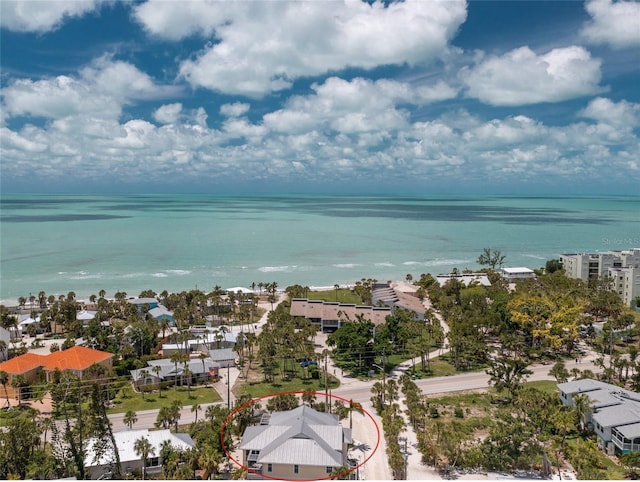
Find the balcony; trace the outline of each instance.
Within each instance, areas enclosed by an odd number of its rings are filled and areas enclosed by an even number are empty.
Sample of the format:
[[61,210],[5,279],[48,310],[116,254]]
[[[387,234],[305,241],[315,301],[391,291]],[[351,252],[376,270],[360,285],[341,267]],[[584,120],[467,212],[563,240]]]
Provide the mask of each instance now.
[[625,438],[614,429],[612,431],[612,441],[616,447],[620,450],[624,452],[633,452],[640,451],[640,439],[636,438],[633,441]]

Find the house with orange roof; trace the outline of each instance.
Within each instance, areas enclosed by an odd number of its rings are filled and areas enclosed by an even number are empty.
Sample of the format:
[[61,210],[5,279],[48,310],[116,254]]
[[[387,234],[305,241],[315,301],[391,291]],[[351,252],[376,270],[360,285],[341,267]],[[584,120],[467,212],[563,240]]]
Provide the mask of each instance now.
[[0,364],[0,371],[5,371],[9,376],[9,381],[6,388],[10,397],[19,398],[17,390],[14,386],[14,378],[21,374],[27,383],[31,384],[37,382],[47,382],[51,380],[55,371],[68,371],[82,379],[87,369],[96,363],[109,370],[113,364],[113,354],[80,346],[75,346],[63,351],[57,351],[47,355],[28,353],[18,356]]

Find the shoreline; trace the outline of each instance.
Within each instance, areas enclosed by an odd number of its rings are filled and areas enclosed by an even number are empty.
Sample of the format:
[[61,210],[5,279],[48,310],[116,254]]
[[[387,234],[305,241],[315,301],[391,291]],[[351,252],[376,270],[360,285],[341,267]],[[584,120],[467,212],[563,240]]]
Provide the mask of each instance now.
[[[8,308],[16,308],[20,305],[18,298],[12,298],[0,299],[0,304]],[[308,285],[310,291],[331,291],[335,289],[335,285]],[[394,286],[404,286],[407,291],[415,291],[415,287],[406,281],[396,280],[388,280]],[[254,291],[249,287],[235,286],[230,288],[221,288],[225,291],[231,291],[235,292],[240,289],[258,295],[261,293],[257,287]],[[76,295],[76,301],[83,303],[89,302],[89,297],[93,294],[97,295],[97,293],[91,293],[87,294],[73,290]],[[352,289],[355,283],[344,283],[338,285],[340,289]],[[127,293],[127,299],[137,298],[141,290],[134,293]],[[280,287],[275,291],[279,294],[285,293],[285,287]],[[23,310],[28,310],[32,309],[28,300]],[[171,291],[167,290],[169,294],[190,290],[185,290]],[[61,293],[47,293],[47,296],[54,294],[57,298]],[[105,298],[114,300],[113,296],[106,295]],[[33,309],[40,310],[39,306],[34,306]],[[36,296],[38,292],[30,292]],[[264,288],[261,294],[265,294]],[[206,293],[209,291],[202,291]]]

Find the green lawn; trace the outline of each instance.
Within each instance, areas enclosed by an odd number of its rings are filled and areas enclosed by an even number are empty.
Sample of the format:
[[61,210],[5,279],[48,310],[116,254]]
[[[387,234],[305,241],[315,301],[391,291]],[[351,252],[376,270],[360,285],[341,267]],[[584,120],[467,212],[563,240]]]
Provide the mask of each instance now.
[[143,410],[158,409],[166,405],[170,405],[174,400],[178,400],[182,402],[183,406],[191,406],[195,404],[202,404],[222,401],[221,397],[213,387],[191,387],[190,397],[186,387],[176,387],[178,388],[162,389],[162,397],[156,392],[145,394],[143,399],[141,393],[135,393],[130,390],[120,391],[113,402],[114,406],[108,410],[108,414],[117,413],[123,413],[131,410],[137,412]]
[[349,289],[339,288],[336,294],[336,290],[318,291],[309,291],[306,297],[311,300],[321,300],[331,302],[335,302],[337,301],[344,304],[355,304],[359,305],[363,303],[361,298]]
[[[324,392],[323,384],[323,380],[312,379],[304,380],[297,378],[283,381],[277,376],[275,383],[265,382],[261,382],[243,383],[234,387],[234,395],[239,396],[247,394],[254,398],[262,397],[280,392],[299,391],[309,391]],[[339,381],[329,375],[328,380],[330,389],[335,389],[339,387]]]
[[[264,396],[273,393],[291,391],[324,391],[324,371],[318,370],[319,379],[313,379],[310,372],[301,367],[298,362],[294,364],[295,370],[295,375],[290,374],[284,381],[281,375],[282,361],[280,361],[275,371],[275,378],[274,382],[263,382],[262,379],[258,382],[237,382],[233,389],[234,393],[237,397],[243,394],[249,394],[252,398]],[[336,389],[341,383],[328,372],[328,379],[329,389]],[[261,368],[258,368],[261,374]]]

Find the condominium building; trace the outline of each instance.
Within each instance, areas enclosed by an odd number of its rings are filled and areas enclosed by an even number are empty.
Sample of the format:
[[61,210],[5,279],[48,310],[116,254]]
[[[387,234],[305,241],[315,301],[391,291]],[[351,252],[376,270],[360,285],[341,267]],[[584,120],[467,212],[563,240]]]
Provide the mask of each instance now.
[[560,255],[560,260],[567,276],[586,281],[592,278],[599,278],[610,277],[613,283],[612,287],[621,297],[626,305],[630,305],[640,294],[640,248],[635,248],[630,250],[601,252],[597,253],[569,253]]
[[612,283],[611,289],[617,292],[622,299],[625,305],[630,306],[635,306],[635,302],[640,296],[640,268],[634,267],[623,267],[619,268],[609,268],[608,273]]

